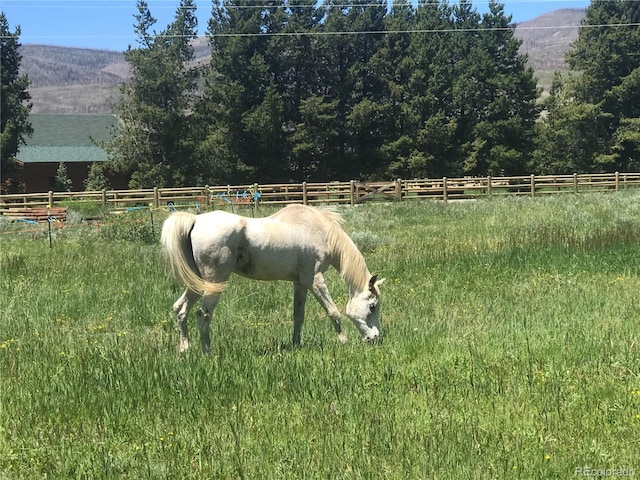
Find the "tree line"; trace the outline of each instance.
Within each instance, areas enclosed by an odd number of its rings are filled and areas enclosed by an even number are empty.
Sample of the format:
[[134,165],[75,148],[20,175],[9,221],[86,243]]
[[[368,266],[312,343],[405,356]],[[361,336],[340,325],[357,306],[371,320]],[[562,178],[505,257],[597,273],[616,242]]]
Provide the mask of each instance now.
[[486,13],[478,13],[470,1],[449,2],[425,0],[419,2],[367,0],[277,0],[213,0],[207,34],[212,54],[208,65],[196,65],[192,41],[198,36],[195,1],[180,0],[172,23],[160,32],[145,0],[138,0],[134,26],[137,45],[124,52],[132,72],[132,80],[121,87],[122,100],[114,109],[121,123],[104,146],[111,161],[94,167],[89,180],[95,188],[103,186],[109,170],[130,174],[131,187],[258,182],[321,181],[344,179],[378,179],[481,175],[512,175],[636,170],[640,145],[640,3],[632,0],[592,1],[567,59],[572,71],[567,75],[557,74],[548,96],[541,100],[541,92],[514,35],[514,27],[502,4],[490,0]]

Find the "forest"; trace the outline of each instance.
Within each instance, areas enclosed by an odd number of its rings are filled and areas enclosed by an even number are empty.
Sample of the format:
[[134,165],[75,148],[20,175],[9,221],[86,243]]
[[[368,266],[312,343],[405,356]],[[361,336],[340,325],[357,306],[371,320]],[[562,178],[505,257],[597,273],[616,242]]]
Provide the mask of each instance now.
[[121,87],[122,99],[114,108],[120,122],[110,141],[100,144],[109,154],[109,162],[93,167],[87,187],[104,188],[110,171],[129,174],[131,188],[248,182],[307,181],[637,171],[640,146],[640,3],[632,0],[593,1],[587,10],[579,34],[566,59],[571,69],[567,75],[556,74],[550,92],[543,96],[525,56],[518,52],[521,41],[514,36],[515,26],[501,3],[490,1],[486,12],[479,13],[469,0],[454,2],[424,0],[418,2],[375,0],[264,0],[214,0],[207,31],[212,54],[209,63],[196,62],[192,41],[198,36],[195,0],[180,0],[173,22],[160,31],[145,0],[138,0],[134,28],[138,44],[124,52],[133,77]]

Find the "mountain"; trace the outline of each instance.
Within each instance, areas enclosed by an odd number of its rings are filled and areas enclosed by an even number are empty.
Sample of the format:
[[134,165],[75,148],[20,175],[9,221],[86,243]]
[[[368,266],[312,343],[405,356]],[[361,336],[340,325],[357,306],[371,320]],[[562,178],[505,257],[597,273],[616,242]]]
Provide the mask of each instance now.
[[585,9],[560,9],[540,16],[532,20],[525,22],[516,25],[515,36],[523,41],[520,51],[529,56],[529,64],[536,70],[563,70],[568,68],[564,57],[571,44],[578,38],[578,28],[585,14]]
[[[112,107],[119,97],[118,86],[129,79],[130,73],[123,52],[29,44],[21,45],[22,63],[22,73],[28,74],[31,82],[29,89],[32,99],[34,113],[89,114],[103,114],[112,112]],[[570,45],[577,38],[578,26],[584,16],[584,10],[572,9],[560,9],[546,14],[516,26],[515,35],[523,41],[521,52],[529,55],[529,64],[536,70],[539,83],[544,87],[551,75],[548,71],[567,68],[564,56]],[[206,63],[211,55],[206,38],[199,38],[194,43],[196,63]]]
[[118,91],[117,86],[125,81],[129,76],[129,69],[122,52],[27,44],[21,46],[22,64],[22,73],[26,73],[30,80],[29,92],[32,98],[33,113],[92,113],[111,113],[113,102],[117,100]]
[[[24,44],[19,48],[22,56],[21,73],[26,73],[30,80],[29,92],[32,98],[33,113],[89,114],[104,114],[112,112],[112,107],[119,97],[118,86],[127,81],[130,76],[130,70],[122,52],[31,44]],[[197,63],[206,62],[210,57],[210,52],[206,38],[200,38],[193,43]]]

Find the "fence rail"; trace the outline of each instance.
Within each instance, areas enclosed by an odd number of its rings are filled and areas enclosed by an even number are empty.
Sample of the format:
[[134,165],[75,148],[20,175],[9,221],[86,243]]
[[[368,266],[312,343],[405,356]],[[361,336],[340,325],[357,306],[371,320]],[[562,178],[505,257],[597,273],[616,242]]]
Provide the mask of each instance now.
[[158,207],[170,205],[193,204],[208,208],[230,204],[273,205],[293,203],[312,204],[355,204],[371,200],[411,201],[425,199],[448,200],[471,199],[502,195],[535,196],[562,193],[578,193],[588,191],[616,191],[640,186],[640,173],[615,173],[606,174],[583,174],[543,176],[477,177],[401,180],[382,182],[361,182],[355,181],[318,183],[276,184],[261,185],[257,184],[128,190],[106,190],[100,191],[32,193],[0,195],[0,214],[10,208],[54,206],[71,201],[86,201],[117,209],[123,209],[142,205]]

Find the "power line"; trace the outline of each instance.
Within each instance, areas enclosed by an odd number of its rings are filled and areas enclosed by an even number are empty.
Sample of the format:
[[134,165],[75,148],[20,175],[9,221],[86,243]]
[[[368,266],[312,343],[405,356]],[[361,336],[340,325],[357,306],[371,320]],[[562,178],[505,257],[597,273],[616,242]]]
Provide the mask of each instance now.
[[[611,28],[640,27],[640,23],[617,23],[615,24],[577,25],[543,26],[523,26],[515,25],[504,27],[444,28],[388,30],[348,31],[319,31],[240,33],[236,32],[207,34],[203,35],[193,35],[159,34],[149,36],[153,38],[200,38],[213,37],[217,38],[232,37],[282,37],[305,36],[329,36],[352,35],[383,35],[406,34],[465,33],[494,32],[515,30],[516,29],[532,31],[539,30],[574,29],[583,28]],[[107,39],[124,38],[131,38],[135,35],[118,36],[110,35],[63,35],[58,34],[51,36],[39,36],[39,38],[59,39],[90,38],[96,39],[101,38]],[[11,35],[4,35],[0,37],[6,39],[19,37]]]

